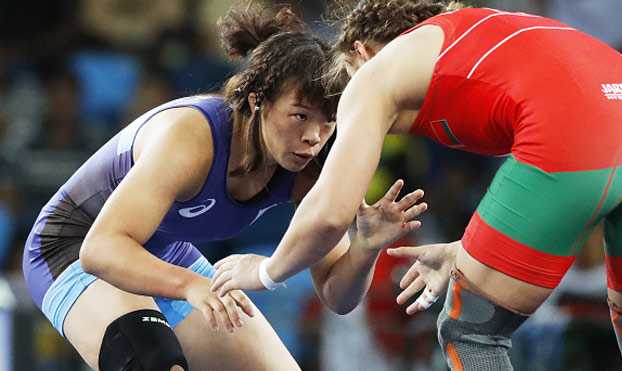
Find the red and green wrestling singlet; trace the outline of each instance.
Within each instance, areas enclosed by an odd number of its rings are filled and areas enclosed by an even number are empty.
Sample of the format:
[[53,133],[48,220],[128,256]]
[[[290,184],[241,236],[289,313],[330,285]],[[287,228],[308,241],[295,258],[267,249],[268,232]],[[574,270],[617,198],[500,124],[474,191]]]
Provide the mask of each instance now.
[[488,9],[465,9],[434,17],[418,26],[433,24],[443,28],[445,39],[425,101],[411,131],[449,146],[487,155],[511,155],[499,170],[465,231],[462,243],[467,252],[481,262],[513,277],[544,287],[555,288],[572,263],[581,246],[596,223],[604,219],[609,287],[622,292],[622,158],[622,55],[600,41],[556,21],[523,13],[511,13]]

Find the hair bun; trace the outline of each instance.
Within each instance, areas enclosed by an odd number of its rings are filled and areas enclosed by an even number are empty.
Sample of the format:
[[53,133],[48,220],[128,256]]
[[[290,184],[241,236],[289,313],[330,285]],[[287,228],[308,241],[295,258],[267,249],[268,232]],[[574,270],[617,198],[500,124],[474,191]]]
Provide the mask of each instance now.
[[221,42],[227,54],[232,57],[245,57],[262,42],[277,33],[291,31],[306,31],[307,27],[301,19],[293,13],[289,6],[284,6],[275,14],[266,14],[268,8],[262,6],[258,4],[247,3],[239,6],[228,11],[225,17],[219,19],[217,25]]

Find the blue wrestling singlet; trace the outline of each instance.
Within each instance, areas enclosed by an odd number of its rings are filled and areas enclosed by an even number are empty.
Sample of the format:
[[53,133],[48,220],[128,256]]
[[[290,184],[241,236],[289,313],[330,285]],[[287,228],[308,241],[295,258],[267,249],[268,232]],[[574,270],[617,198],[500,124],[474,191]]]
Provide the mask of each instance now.
[[[207,276],[213,275],[213,268],[192,243],[231,238],[250,225],[269,208],[289,200],[293,188],[294,174],[279,167],[264,190],[249,201],[239,202],[229,196],[226,185],[228,160],[230,154],[232,126],[231,113],[223,98],[212,96],[195,96],[175,100],[157,107],[142,115],[114,137],[81,166],[42,209],[27,239],[23,259],[23,270],[29,290],[36,303],[59,331],[63,334],[62,326],[66,315],[84,289],[97,278],[82,271],[79,260],[79,251],[83,240],[105,202],[133,165],[133,150],[134,140],[141,127],[157,113],[170,108],[183,107],[192,107],[198,110],[206,117],[211,129],[214,148],[214,159],[209,175],[197,196],[187,202],[175,202],[169,210],[153,235],[144,245],[147,250],[164,261],[196,271]],[[158,304],[172,326],[180,322],[193,308],[184,301],[174,301],[156,298]]]

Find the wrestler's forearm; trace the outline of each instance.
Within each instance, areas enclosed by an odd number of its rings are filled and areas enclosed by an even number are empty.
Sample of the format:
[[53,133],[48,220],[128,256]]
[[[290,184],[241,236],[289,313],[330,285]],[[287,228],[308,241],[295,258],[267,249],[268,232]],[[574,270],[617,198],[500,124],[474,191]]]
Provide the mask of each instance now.
[[281,282],[316,263],[326,256],[341,239],[346,232],[356,212],[356,206],[352,212],[336,212],[327,200],[320,195],[312,190],[299,205],[287,231],[267,264],[267,271],[273,280]]
[[321,284],[317,289],[322,291],[318,293],[325,305],[338,314],[346,314],[353,310],[363,299],[366,295],[368,291],[372,281],[376,263],[382,249],[370,249],[361,245],[365,244],[355,235],[347,250],[332,266],[327,273]]
[[140,295],[162,297],[181,300],[185,298],[185,291],[190,282],[196,279],[199,275],[187,269],[170,264],[159,259],[150,253],[134,240],[128,236],[116,235],[118,236],[90,236],[86,239],[80,252],[80,258],[83,270],[104,280],[119,289]]

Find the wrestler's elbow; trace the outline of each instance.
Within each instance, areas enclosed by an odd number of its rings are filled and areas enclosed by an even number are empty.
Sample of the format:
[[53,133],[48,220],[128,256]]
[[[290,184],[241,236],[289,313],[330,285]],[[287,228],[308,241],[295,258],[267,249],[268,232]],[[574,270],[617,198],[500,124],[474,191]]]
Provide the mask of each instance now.
[[323,235],[333,236],[336,238],[340,239],[347,230],[351,223],[352,219],[335,213],[323,217],[318,219],[317,223],[318,227],[318,234]]
[[81,267],[84,272],[92,275],[99,276],[103,268],[104,258],[101,253],[103,249],[104,238],[96,233],[91,233],[89,232],[85,238],[79,252],[79,256]]
[[335,303],[334,305],[328,306],[330,310],[337,314],[338,315],[344,315],[348,314],[353,311],[356,307],[357,306],[356,304],[348,303]]
[[324,296],[320,295],[320,298],[323,304],[331,311],[338,315],[345,315],[350,313],[356,308],[360,301],[353,300],[346,295],[342,294],[337,297],[328,294]]

